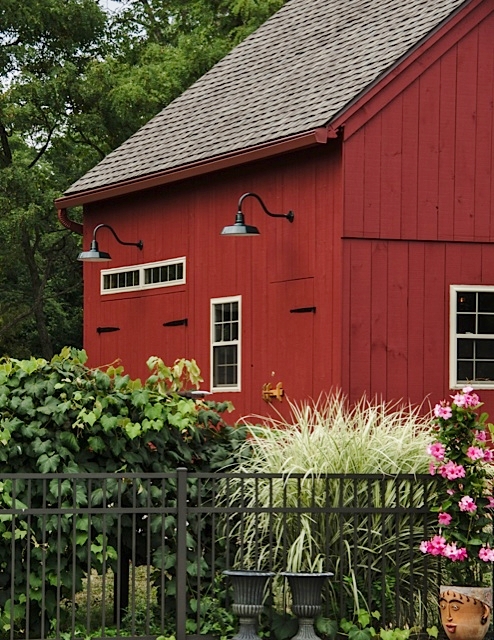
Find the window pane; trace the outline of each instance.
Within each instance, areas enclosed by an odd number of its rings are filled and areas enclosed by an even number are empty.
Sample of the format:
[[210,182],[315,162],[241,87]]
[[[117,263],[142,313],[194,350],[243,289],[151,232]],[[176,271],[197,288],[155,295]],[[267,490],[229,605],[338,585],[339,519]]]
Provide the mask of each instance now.
[[476,364],[476,371],[475,380],[494,380],[494,361],[477,361]]
[[213,358],[214,386],[232,386],[237,384],[237,345],[231,345],[229,346],[223,346],[215,347],[213,351]]
[[494,361],[494,340],[475,340],[475,348],[476,358],[485,360],[490,359]]
[[476,311],[476,292],[457,292],[457,311]]
[[478,294],[478,312],[494,312],[494,292],[483,292]]
[[471,314],[457,314],[457,333],[460,334],[471,333],[475,333],[475,315]]
[[223,341],[229,341],[232,339],[231,336],[231,324],[228,323],[223,326]]
[[457,352],[458,358],[463,359],[473,359],[474,348],[474,341],[465,339],[457,339]]
[[458,361],[457,366],[457,373],[458,381],[464,382],[473,380],[473,361]]
[[215,323],[219,323],[223,321],[223,305],[219,304],[215,306]]
[[478,319],[478,334],[494,334],[494,315],[489,315],[479,314]]

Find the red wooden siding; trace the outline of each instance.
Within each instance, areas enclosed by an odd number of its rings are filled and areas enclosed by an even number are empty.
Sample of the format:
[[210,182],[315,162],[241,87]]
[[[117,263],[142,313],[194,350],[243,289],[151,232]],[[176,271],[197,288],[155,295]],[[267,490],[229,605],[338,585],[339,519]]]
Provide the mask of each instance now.
[[[363,123],[360,111],[346,125],[344,148],[344,235],[351,237],[434,240],[484,241],[494,239],[491,216],[494,204],[492,196],[494,64],[494,12],[490,13],[481,23],[474,25],[456,42],[454,30],[448,34],[448,45],[442,43],[443,54],[428,65],[370,119]],[[357,129],[354,121],[360,123]]]
[[[204,376],[204,390],[210,387],[210,298],[242,296],[242,350],[241,393],[215,393],[215,399],[231,399],[237,408],[234,418],[248,413],[263,414],[270,410],[261,398],[262,384],[282,382],[288,398],[299,400],[340,387],[355,401],[364,393],[390,400],[406,399],[419,404],[426,396],[433,402],[448,395],[449,345],[449,285],[494,285],[494,226],[491,219],[494,206],[494,5],[474,0],[371,90],[341,118],[341,138],[316,147],[86,207],[85,214],[85,247],[96,223],[111,223],[123,240],[144,240],[144,250],[117,245],[109,234],[97,238],[114,257],[111,268],[187,256],[187,284],[143,292],[99,295],[99,265],[85,266],[85,344],[92,366],[105,365],[119,357],[132,377],[146,376],[145,359],[155,354],[170,362],[179,357],[196,358]],[[295,223],[267,217],[253,198],[244,201],[246,221],[260,228],[259,238],[221,238],[221,227],[232,224],[239,196],[248,191],[258,193],[272,212],[295,211]],[[482,397],[494,413],[494,392],[483,391]],[[188,326],[163,327],[164,322],[187,318]],[[100,326],[118,326],[119,332],[97,334]]]
[[[418,404],[427,396],[432,403],[448,395],[449,349],[449,287],[453,284],[494,284],[494,246],[486,243],[451,243],[349,240],[344,243],[344,260],[348,269],[344,287],[350,293],[345,307],[350,320],[345,342],[348,347],[348,360],[344,366],[344,384],[350,391],[350,397],[355,401],[362,393],[394,400],[406,399]],[[481,390],[481,395],[489,410],[494,413],[494,391]]]
[[[481,3],[443,37],[438,34],[433,47],[416,53],[416,64],[396,76],[345,123],[343,150],[343,331],[343,386],[355,401],[363,392],[392,400],[406,399],[418,404],[428,395],[433,403],[449,393],[449,284],[494,284],[493,242],[494,169],[494,6]],[[494,412],[494,391],[482,391],[482,396]]]
[[[199,179],[88,207],[85,213],[85,247],[95,224],[103,222],[113,225],[122,240],[144,241],[144,250],[119,245],[102,231],[98,238],[101,247],[109,251],[114,259],[102,268],[131,265],[187,256],[187,283],[183,285],[138,292],[99,295],[100,264],[85,265],[85,344],[92,366],[106,365],[118,357],[132,377],[147,377],[145,359],[156,354],[169,363],[180,357],[196,358],[205,380],[203,388],[210,388],[210,299],[242,295],[242,393],[216,393],[215,398],[232,400],[237,409],[235,417],[248,413],[265,413],[270,410],[261,397],[262,384],[282,382],[287,396],[298,400],[340,385],[341,345],[338,334],[341,324],[341,278],[340,255],[341,217],[340,152],[336,141],[312,150],[281,157],[276,164],[263,163]],[[258,227],[262,235],[252,238],[230,238],[219,236],[222,227],[233,222],[239,197],[248,190],[258,193],[272,212],[285,212],[291,209],[296,213],[294,223],[267,217],[254,199],[245,199],[244,210],[247,222]],[[187,317],[187,326],[163,327],[163,323]],[[119,326],[119,332],[97,334],[96,328],[103,326]],[[292,311],[314,307],[317,311],[302,312]]]

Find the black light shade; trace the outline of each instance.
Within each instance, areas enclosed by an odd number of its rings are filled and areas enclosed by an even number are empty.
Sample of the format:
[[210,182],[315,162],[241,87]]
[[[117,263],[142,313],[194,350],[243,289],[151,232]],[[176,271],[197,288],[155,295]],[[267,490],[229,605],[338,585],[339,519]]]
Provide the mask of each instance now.
[[242,211],[242,205],[245,198],[249,197],[253,197],[258,200],[265,213],[271,217],[279,217],[286,218],[289,222],[293,222],[294,218],[294,214],[291,210],[286,214],[279,214],[271,213],[266,207],[260,196],[252,192],[247,192],[240,197],[238,204],[238,209],[234,225],[224,227],[221,232],[221,235],[236,236],[241,237],[259,235],[260,233],[257,227],[248,225],[245,224],[244,215]]
[[94,262],[100,262],[112,260],[110,254],[105,252],[99,251],[98,242],[94,240],[91,243],[91,247],[89,251],[79,253],[77,260],[81,261]]
[[143,246],[143,242],[140,240],[137,242],[124,242],[118,237],[114,229],[109,225],[105,224],[101,224],[96,226],[93,232],[93,237],[89,251],[79,253],[77,260],[91,262],[102,262],[111,260],[111,257],[109,253],[99,250],[98,242],[96,240],[96,235],[99,230],[104,227],[109,229],[119,244],[126,245],[135,246],[142,250]]
[[257,227],[248,225],[245,224],[244,216],[242,212],[238,211],[234,225],[229,226],[225,226],[221,232],[221,235],[238,236],[255,235],[259,235],[260,233]]

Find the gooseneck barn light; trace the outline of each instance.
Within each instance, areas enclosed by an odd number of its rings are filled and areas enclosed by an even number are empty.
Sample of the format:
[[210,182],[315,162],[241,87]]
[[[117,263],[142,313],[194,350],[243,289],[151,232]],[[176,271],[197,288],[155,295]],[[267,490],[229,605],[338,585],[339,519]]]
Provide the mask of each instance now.
[[120,239],[113,228],[107,224],[98,224],[93,231],[93,237],[89,251],[81,252],[78,257],[79,261],[96,262],[108,261],[112,259],[109,253],[99,250],[98,244],[96,240],[96,235],[101,228],[106,228],[110,230],[118,243],[124,245],[135,246],[142,250],[143,246],[143,242],[140,240],[137,242],[125,242]]
[[240,236],[259,235],[259,230],[254,226],[246,225],[242,208],[243,201],[248,197],[253,197],[257,199],[266,214],[272,217],[286,218],[289,222],[293,222],[294,218],[294,214],[292,210],[285,214],[279,214],[273,213],[268,210],[260,196],[252,192],[246,192],[240,198],[238,204],[238,209],[234,225],[229,226],[225,226],[221,232],[221,235],[236,236]]

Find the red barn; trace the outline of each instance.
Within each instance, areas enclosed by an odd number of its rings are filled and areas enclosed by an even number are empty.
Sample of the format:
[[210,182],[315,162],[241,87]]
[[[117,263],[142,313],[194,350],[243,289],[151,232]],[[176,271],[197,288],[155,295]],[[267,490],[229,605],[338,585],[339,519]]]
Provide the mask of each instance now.
[[[87,250],[97,225],[109,225],[126,245],[121,245],[107,227],[98,228],[96,240],[113,261],[84,264],[84,339],[91,365],[103,366],[119,358],[132,376],[147,377],[146,358],[156,354],[169,363],[180,357],[195,358],[214,398],[232,400],[239,414],[268,411],[262,387],[280,384],[287,396],[297,401],[339,387],[354,400],[364,393],[419,403],[428,395],[433,402],[470,382],[494,409],[494,116],[494,3],[490,0],[289,0],[283,8],[170,105],[67,190],[57,202],[61,222],[79,231],[70,220],[70,207],[84,205],[83,245]],[[232,237],[219,232],[234,222],[239,199],[246,224],[259,228],[259,236]],[[266,216],[263,206],[272,214],[294,213],[294,221]]]

